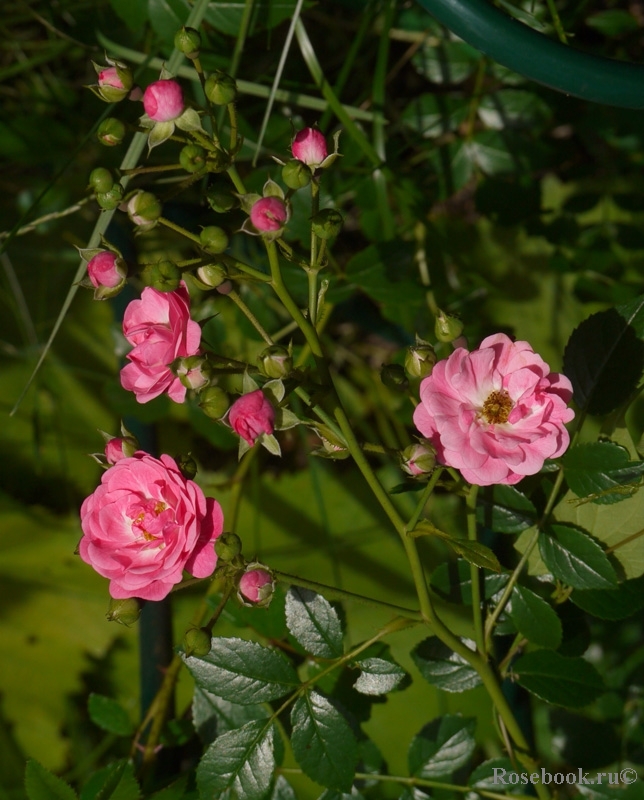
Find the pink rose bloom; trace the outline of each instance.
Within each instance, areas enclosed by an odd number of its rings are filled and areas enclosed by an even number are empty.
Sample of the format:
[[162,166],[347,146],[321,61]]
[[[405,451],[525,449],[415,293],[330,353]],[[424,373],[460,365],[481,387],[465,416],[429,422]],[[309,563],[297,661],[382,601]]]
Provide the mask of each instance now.
[[145,112],[152,121],[159,122],[167,122],[175,119],[181,115],[184,109],[183,93],[180,85],[175,80],[159,80],[149,85],[143,94],[143,103]]
[[229,423],[235,432],[247,441],[249,445],[253,446],[260,435],[265,434],[272,435],[274,427],[275,412],[271,403],[260,389],[241,396],[233,403],[230,409],[228,419]]
[[268,605],[273,594],[274,590],[274,582],[273,577],[270,572],[262,568],[254,568],[246,571],[241,578],[239,584],[239,591],[242,601],[247,601],[251,604],[257,604]]
[[140,299],[132,301],[126,309],[123,322],[123,332],[128,342],[134,346],[127,357],[131,363],[121,369],[121,384],[126,390],[134,392],[139,403],[145,403],[166,392],[174,402],[180,403],[185,400],[186,388],[168,366],[177,359],[198,354],[201,334],[200,326],[190,318],[189,296],[185,283],[181,282],[179,288],[172,292],[161,292],[150,287],[145,288]]
[[257,230],[261,232],[277,231],[283,227],[287,220],[288,215],[286,205],[283,200],[276,197],[264,197],[254,203],[250,212],[250,218],[252,223]]
[[447,359],[436,364],[431,375],[423,380],[420,387],[421,402],[414,411],[414,423],[436,448],[439,462],[459,470],[465,480],[475,485],[515,484],[525,476],[539,473],[546,458],[558,458],[568,448],[569,436],[564,424],[573,419],[574,412],[566,407],[572,396],[572,384],[563,374],[551,373],[548,366],[525,341],[514,342],[503,333],[485,338],[478,350],[471,352],[459,347]]
[[123,283],[126,277],[126,272],[123,267],[123,262],[114,253],[107,251],[96,254],[88,263],[87,268],[88,276],[92,284],[96,288],[101,287],[113,288]]
[[116,67],[109,67],[102,70],[98,75],[97,81],[99,86],[108,86],[120,89],[124,89],[126,88],[118,74]]
[[159,460],[139,450],[133,457],[123,458],[103,474],[100,487],[82,503],[80,515],[84,535],[79,544],[79,552],[82,559],[110,581],[109,594],[116,599],[136,597],[147,600],[162,600],[181,579],[184,569],[196,578],[206,578],[214,571],[217,560],[213,541],[222,533],[224,516],[218,502],[205,496],[196,483],[183,477],[174,460],[165,454]]
[[296,135],[291,148],[293,156],[300,161],[311,167],[316,167],[320,165],[327,156],[327,147],[325,138],[321,132],[314,128],[307,127],[299,131]]

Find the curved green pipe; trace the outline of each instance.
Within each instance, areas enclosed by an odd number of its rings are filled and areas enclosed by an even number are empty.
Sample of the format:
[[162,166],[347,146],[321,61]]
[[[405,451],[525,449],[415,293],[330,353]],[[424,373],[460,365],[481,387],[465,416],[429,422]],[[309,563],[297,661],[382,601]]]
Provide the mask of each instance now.
[[637,109],[644,109],[644,66],[586,54],[548,38],[502,12],[485,0],[418,0],[419,4],[441,23],[466,42],[508,68],[530,79],[566,94],[606,105]]

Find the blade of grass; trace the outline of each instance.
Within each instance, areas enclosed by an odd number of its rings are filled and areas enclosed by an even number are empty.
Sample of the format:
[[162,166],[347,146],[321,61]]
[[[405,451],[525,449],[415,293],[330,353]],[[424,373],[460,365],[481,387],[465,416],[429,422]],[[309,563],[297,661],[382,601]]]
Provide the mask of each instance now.
[[381,165],[381,160],[366,137],[353,121],[342,104],[336,96],[325,77],[303,23],[299,18],[296,23],[295,32],[302,55],[316,84],[321,91],[325,99],[349,135],[358,145],[373,166],[377,167]]
[[[393,24],[395,9],[395,0],[390,0],[386,6],[379,43],[372,92],[375,115],[373,126],[373,138],[374,148],[382,164],[386,164],[386,153],[384,123],[384,109],[387,69],[389,54],[389,31]],[[383,170],[379,168],[373,171],[373,178],[376,195],[376,201],[383,228],[383,239],[387,240],[393,238],[395,230],[395,222],[388,201],[387,179]]]
[[257,146],[252,163],[253,167],[256,165],[265,132],[275,99],[275,97],[288,56],[297,24],[300,16],[303,0],[297,0],[297,4],[294,11],[284,44],[267,104],[258,139]]
[[[318,111],[326,111],[329,102],[320,98],[288,90],[282,90],[278,89],[275,93],[275,100],[300,107]],[[99,31],[96,36],[100,44],[116,57],[120,57],[132,63],[139,64],[146,60],[146,55],[138,51],[123,46],[111,40]],[[237,80],[237,86],[239,93],[254,97],[267,98],[271,95],[271,88],[254,82]],[[350,118],[372,123],[374,117],[373,112],[365,110],[352,106],[342,106]],[[175,73],[178,77],[194,79],[194,71],[192,67],[182,66]],[[161,58],[151,58],[148,63],[151,68],[160,69],[163,63]]]
[[[85,262],[81,259],[78,269],[50,335],[45,345],[38,361],[16,403],[11,411],[10,416],[15,414],[39,371],[52,345],[78,289],[78,283],[82,278],[85,271]],[[121,164],[120,169],[124,171],[135,167],[139,160],[147,142],[147,135],[143,133],[136,133],[133,138]],[[114,211],[103,211],[97,221],[87,247],[92,248],[99,244],[101,235],[104,234],[113,216]],[[199,27],[208,6],[208,0],[197,0],[186,22],[186,26],[193,27]],[[166,66],[170,72],[176,72],[184,56],[175,48]],[[124,187],[129,183],[129,177],[125,174],[121,180]]]

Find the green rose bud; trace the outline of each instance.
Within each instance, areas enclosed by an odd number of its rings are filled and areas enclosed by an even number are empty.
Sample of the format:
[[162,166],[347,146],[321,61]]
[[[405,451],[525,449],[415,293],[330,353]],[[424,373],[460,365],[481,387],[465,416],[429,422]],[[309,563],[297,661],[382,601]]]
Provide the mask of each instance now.
[[89,186],[97,193],[108,193],[115,183],[114,178],[109,170],[102,167],[98,167],[91,172],[89,178]]
[[337,210],[328,208],[320,211],[311,219],[311,227],[314,234],[322,239],[330,239],[336,236],[339,232],[344,221],[343,217]]
[[197,464],[194,458],[189,454],[184,454],[175,458],[175,461],[183,477],[189,480],[193,480],[197,473]]
[[201,42],[201,37],[199,33],[196,29],[188,27],[184,27],[175,34],[174,42],[175,48],[185,55],[188,59],[193,60],[199,57]]
[[423,478],[434,469],[436,462],[436,452],[433,446],[429,442],[425,443],[419,443],[411,445],[404,449],[400,455],[400,464],[402,469],[409,475],[415,478]]
[[111,598],[106,617],[110,621],[114,621],[129,627],[139,619],[141,612],[141,607],[137,598],[117,599]]
[[205,357],[196,355],[176,359],[171,366],[171,368],[186,388],[194,390],[198,392],[210,383],[212,372],[211,366]]
[[207,80],[205,86],[205,94],[209,101],[215,105],[227,105],[234,102],[237,97],[237,85],[235,80],[229,75],[217,69]]
[[146,285],[163,292],[168,292],[175,291],[179,286],[181,279],[181,271],[174,262],[167,260],[162,260],[156,263],[145,265],[141,271],[140,275],[143,281]]
[[405,359],[405,371],[410,378],[423,378],[430,375],[437,360],[436,354],[433,347],[429,343],[417,338],[417,344],[409,347]]
[[199,406],[207,416],[213,419],[218,420],[224,416],[230,405],[230,400],[227,394],[218,386],[209,386],[202,391],[199,397],[200,401]]
[[136,225],[145,229],[153,226],[161,215],[162,211],[162,205],[158,198],[152,193],[145,191],[139,191],[131,197],[127,205],[127,211],[131,221]]
[[208,264],[197,269],[197,278],[204,284],[206,288],[216,288],[223,284],[227,279],[227,272],[222,266],[215,264]]
[[210,652],[211,646],[211,634],[206,628],[191,628],[186,631],[183,640],[183,648],[186,656],[204,657]]
[[382,365],[381,372],[381,379],[384,385],[393,390],[401,392],[406,392],[409,386],[409,381],[402,366],[395,364]]
[[435,324],[435,335],[439,342],[449,343],[455,340],[462,334],[464,327],[462,321],[455,317],[448,315],[439,309]]
[[193,173],[197,172],[205,167],[206,157],[206,150],[198,145],[190,144],[182,148],[179,157],[179,161],[183,169],[189,173]]
[[215,551],[220,561],[229,562],[241,553],[242,545],[240,538],[236,534],[229,532],[223,532],[215,541]]
[[293,370],[293,359],[287,348],[280,345],[274,345],[265,349],[258,357],[258,361],[261,371],[268,377],[274,379],[282,379],[288,376]]
[[228,246],[229,240],[227,234],[222,228],[215,226],[209,226],[202,229],[200,236],[201,247],[209,254],[219,254],[224,252]]
[[210,206],[216,213],[225,213],[239,206],[239,199],[226,188],[218,186],[213,186],[207,190],[207,199]]
[[282,171],[282,178],[287,187],[293,190],[297,190],[306,186],[310,183],[311,177],[311,169],[299,160],[292,160],[283,165]]
[[112,210],[117,208],[122,203],[124,194],[124,189],[120,183],[115,183],[107,192],[100,192],[96,194],[96,199],[100,207],[105,210]]
[[100,123],[97,132],[97,138],[104,146],[114,146],[120,144],[125,137],[126,131],[125,125],[121,120],[114,118],[107,118]]

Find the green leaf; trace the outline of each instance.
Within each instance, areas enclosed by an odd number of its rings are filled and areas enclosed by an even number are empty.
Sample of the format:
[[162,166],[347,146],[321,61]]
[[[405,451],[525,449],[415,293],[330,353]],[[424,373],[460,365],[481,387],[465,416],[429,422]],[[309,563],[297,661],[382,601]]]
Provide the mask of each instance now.
[[292,787],[288,782],[283,775],[278,775],[276,779],[270,799],[271,800],[298,800]]
[[589,704],[606,691],[602,679],[595,667],[583,658],[567,658],[552,650],[539,650],[520,657],[512,666],[512,676],[520,685],[533,694],[549,703],[572,708],[580,708]]
[[469,109],[468,104],[462,100],[448,95],[436,94],[423,94],[411,101],[403,113],[402,121],[425,138],[434,138],[456,130],[467,117]]
[[175,34],[185,23],[190,12],[190,7],[186,0],[148,0],[148,15],[152,28],[161,38],[164,42],[173,42]]
[[327,789],[317,800],[365,800],[362,794],[354,788],[349,792],[343,792],[333,789]]
[[460,141],[456,147],[453,157],[452,165],[455,173],[470,174],[472,166],[477,166],[485,175],[496,175],[515,171],[515,162],[503,135],[496,131],[483,131],[475,134],[471,139]]
[[239,800],[261,800],[269,790],[275,766],[273,747],[273,727],[260,719],[248,723],[239,729],[228,732],[217,738],[207,750],[197,768],[197,784],[201,797],[213,797],[228,789],[233,789]]
[[638,329],[642,324],[640,317],[644,317],[644,298],[638,298],[636,304],[600,312],[583,321],[572,333],[564,353],[564,373],[572,382],[575,401],[580,408],[592,414],[607,414],[620,406],[634,390],[640,378],[644,364],[644,344],[638,337]]
[[305,773],[316,782],[326,787],[348,792],[353,781],[358,754],[357,742],[351,729],[342,714],[323,696],[314,690],[299,697],[294,706],[291,714],[292,730],[291,743],[294,756]]
[[214,741],[216,737],[231,730],[240,728],[249,721],[267,719],[269,714],[264,705],[243,705],[230,702],[197,686],[194,693],[192,705],[192,716],[194,726],[204,744],[209,744]]
[[430,684],[450,693],[459,693],[476,687],[481,684],[481,679],[477,672],[460,656],[435,637],[428,637],[417,645],[410,654],[421,674]]
[[534,524],[537,515],[534,504],[523,494],[513,486],[496,485],[487,490],[479,493],[476,512],[478,523],[496,532],[505,533],[518,533]]
[[305,650],[313,655],[323,658],[337,658],[343,656],[343,635],[341,622],[336,611],[324,597],[310,590],[292,586],[287,594],[286,599],[286,621],[289,631]]
[[[472,605],[472,575],[470,565],[462,560],[454,562],[445,562],[439,565],[431,575],[430,582],[433,589],[445,599],[451,602],[468,605]],[[500,574],[482,570],[484,598],[488,600],[503,589],[508,579],[507,574]]]
[[551,114],[550,109],[546,103],[533,92],[519,89],[504,89],[483,97],[477,112],[487,128],[499,130],[509,127],[530,127],[534,129],[536,123],[546,120]]
[[126,710],[114,699],[94,693],[89,695],[88,706],[88,710],[91,720],[99,727],[111,733],[121,736],[128,736],[132,734],[134,730],[134,726]]
[[141,790],[135,777],[133,764],[125,760],[121,760],[93,774],[83,787],[81,794],[81,800],[138,800],[141,796]]
[[475,748],[476,743],[473,735],[475,724],[475,719],[452,715],[446,715],[433,721],[423,728],[412,741],[408,753],[409,769],[412,776],[430,780],[449,777],[456,771],[467,764]]
[[185,775],[184,776],[163,789],[160,790],[149,796],[148,800],[180,800],[184,797],[189,776]]
[[29,800],[77,800],[77,795],[69,785],[61,779],[51,773],[42,766],[36,760],[29,760],[26,765],[25,780],[25,787]]
[[610,9],[593,14],[586,19],[586,25],[598,31],[605,36],[612,37],[631,32],[637,30],[639,26],[638,22],[632,14],[625,10],[617,9]]
[[[638,483],[644,471],[644,461],[631,462],[625,448],[611,442],[591,442],[578,445],[567,451],[562,460],[565,472],[566,479],[571,490],[581,498],[595,495],[591,500],[596,503],[610,504],[622,501],[633,494],[638,486],[634,485],[618,490],[625,485]],[[616,487],[618,491],[610,491]]]
[[586,534],[574,528],[557,524],[549,526],[548,533],[539,534],[539,550],[543,560],[553,576],[576,589],[602,589],[616,587],[617,579],[615,571],[601,547]]
[[210,652],[204,658],[188,657],[184,659],[198,686],[234,703],[251,704],[266,702],[283,696],[300,684],[292,665],[278,652],[262,646],[257,643],[236,638],[224,638],[214,637]]
[[552,607],[544,600],[531,590],[516,584],[512,591],[509,615],[520,633],[533,643],[542,647],[553,649],[557,649],[561,643],[562,635],[562,628],[561,621]]
[[132,3],[131,0],[110,0],[110,4],[116,13],[125,23],[130,30],[136,32],[142,29],[148,18],[148,10],[145,2]]
[[458,83],[464,81],[474,71],[481,56],[479,52],[463,42],[442,41],[439,45],[426,42],[412,58],[412,62],[417,71],[433,83]]
[[618,620],[627,618],[638,612],[644,605],[644,575],[639,578],[625,581],[616,588],[612,589],[599,590],[573,591],[570,598],[573,603],[588,613],[601,619],[610,620]]
[[465,559],[469,564],[498,573],[501,573],[501,566],[496,556],[491,549],[479,542],[470,541],[465,539],[457,539],[451,536],[446,538],[440,537],[451,546],[455,553]]
[[468,785],[477,789],[483,789],[495,792],[501,792],[505,791],[503,781],[495,780],[496,770],[505,770],[507,773],[516,771],[516,767],[508,757],[500,757],[487,760],[476,767],[468,778]]
[[355,689],[362,694],[371,695],[382,695],[396,688],[406,675],[406,671],[396,663],[389,660],[375,657],[365,659],[356,663],[361,668],[361,673],[354,685]]

